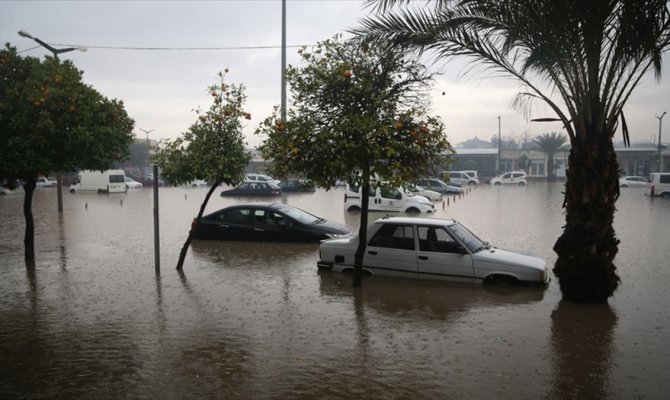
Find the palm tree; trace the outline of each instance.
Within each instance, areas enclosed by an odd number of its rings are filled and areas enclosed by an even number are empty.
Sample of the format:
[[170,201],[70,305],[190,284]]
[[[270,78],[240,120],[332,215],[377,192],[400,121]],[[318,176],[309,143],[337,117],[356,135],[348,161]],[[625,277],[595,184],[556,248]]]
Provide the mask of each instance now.
[[429,50],[439,58],[469,57],[491,69],[504,72],[520,81],[527,88],[516,96],[513,104],[527,111],[532,100],[545,102],[563,123],[571,143],[564,202],[566,225],[554,248],[558,256],[553,270],[558,279],[564,298],[586,302],[604,302],[613,294],[620,282],[613,260],[619,248],[612,224],[619,192],[617,171],[618,167],[612,139],[620,120],[625,142],[630,141],[622,109],[643,76],[651,69],[660,78],[662,53],[670,47],[670,20],[667,0],[436,0],[419,7],[407,0],[367,0],[367,6],[373,6],[377,13],[363,20],[361,27],[353,32],[365,36],[372,45],[386,40],[414,51]]
[[548,180],[552,181],[555,180],[555,176],[554,157],[556,153],[565,149],[565,145],[567,138],[566,136],[555,132],[543,134],[532,140],[532,141],[538,149],[547,155],[547,160]]

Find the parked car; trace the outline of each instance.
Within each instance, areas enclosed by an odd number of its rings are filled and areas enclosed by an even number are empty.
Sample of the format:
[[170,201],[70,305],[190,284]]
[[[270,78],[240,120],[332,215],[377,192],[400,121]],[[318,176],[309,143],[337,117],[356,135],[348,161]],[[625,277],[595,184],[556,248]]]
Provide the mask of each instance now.
[[[410,193],[406,192],[403,188],[393,189],[382,187],[370,188],[369,195],[368,211],[402,212],[411,213],[431,213],[435,212],[435,205],[425,197],[421,196],[416,196]],[[361,190],[360,186],[347,186],[344,201],[344,209],[347,211],[359,211],[362,209],[361,196]]]
[[439,179],[435,178],[423,178],[425,179],[420,179],[415,182],[416,185],[424,188],[425,189],[434,191],[443,194],[457,194],[462,192],[462,188],[457,185],[451,185],[446,183]]
[[490,180],[490,184],[494,185],[513,184],[523,186],[527,184],[526,173],[522,171],[514,171],[510,172],[506,172],[495,177]]
[[647,187],[645,194],[651,196],[659,196],[663,198],[670,198],[670,173],[652,173],[651,176],[650,182]]
[[620,187],[647,187],[650,181],[646,178],[638,176],[627,176],[619,179],[619,183]]
[[[441,280],[465,283],[530,284],[547,285],[550,280],[550,274],[546,261],[540,258],[499,249],[480,239],[461,224],[453,220],[432,218],[386,217],[376,221],[368,227],[367,235],[368,239],[363,260],[363,270],[367,275],[422,279]],[[327,240],[321,243],[317,265],[320,269],[331,269],[337,272],[353,272],[355,255],[359,239],[358,234],[347,237]]]
[[313,192],[316,190],[312,182],[307,181],[297,180],[290,180],[285,182],[280,182],[278,185],[283,192]]
[[478,185],[480,182],[478,178],[471,175],[464,171],[452,171],[448,173],[449,175],[449,183],[454,183],[460,185]]
[[244,183],[245,182],[262,182],[273,183],[277,186],[281,181],[273,178],[267,175],[253,173],[249,173],[245,175]]
[[427,198],[432,201],[442,201],[442,194],[438,192],[430,190],[424,189],[423,187],[414,185],[410,185],[405,189],[409,192],[415,195],[423,196]]
[[135,189],[142,188],[143,186],[143,184],[127,176],[125,178],[126,187],[129,189]]
[[201,218],[199,222],[193,220],[192,228],[196,239],[215,240],[260,241],[293,242],[318,242],[322,240],[351,234],[351,230],[344,225],[326,220],[311,214],[301,209],[280,203],[265,204],[261,203],[253,203],[227,207]]
[[186,186],[195,187],[204,187],[208,186],[208,182],[204,180],[200,179],[196,179],[186,184]]
[[262,182],[245,182],[232,189],[226,190],[221,192],[221,196],[274,196],[281,195],[281,189],[276,185],[272,183]]
[[56,187],[57,183],[58,182],[54,179],[46,177],[38,177],[36,181],[36,186],[39,187]]

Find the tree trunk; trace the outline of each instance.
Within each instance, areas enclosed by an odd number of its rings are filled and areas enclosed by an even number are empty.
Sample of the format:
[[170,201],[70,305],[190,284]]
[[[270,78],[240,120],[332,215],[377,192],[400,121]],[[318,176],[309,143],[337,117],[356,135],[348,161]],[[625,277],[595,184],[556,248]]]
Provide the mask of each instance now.
[[616,200],[619,196],[618,175],[618,165],[612,142],[612,136],[607,132],[588,132],[577,136],[572,145],[568,162],[567,179],[563,206],[566,211],[566,223],[563,233],[554,245],[554,250],[558,256],[553,271],[557,278],[564,298],[579,302],[605,302],[612,296],[620,281],[613,262],[618,250],[619,241],[616,237],[613,227]]
[[32,202],[34,191],[36,187],[36,178],[32,176],[23,186],[25,193],[23,207],[24,216],[26,224],[26,227],[24,239],[24,257],[26,261],[34,261],[35,257],[34,238],[34,229],[35,231],[34,218],[32,212]]
[[358,238],[359,240],[357,249],[355,253],[354,266],[354,270],[353,287],[361,287],[362,283],[363,265],[363,261],[367,240],[368,210],[370,185],[369,172],[365,171],[363,175],[361,186],[361,210],[359,232]]
[[178,263],[176,269],[181,271],[183,268],[183,264],[189,247],[192,241],[193,237],[194,230],[201,218],[203,214],[207,204],[211,196],[214,191],[218,186],[221,183],[217,181],[212,186],[208,192],[201,206],[198,214],[196,218],[196,224],[190,230],[187,238],[180,252]]
[[556,176],[555,174],[554,159],[554,155],[549,153],[547,163],[548,177],[548,181],[555,181]]

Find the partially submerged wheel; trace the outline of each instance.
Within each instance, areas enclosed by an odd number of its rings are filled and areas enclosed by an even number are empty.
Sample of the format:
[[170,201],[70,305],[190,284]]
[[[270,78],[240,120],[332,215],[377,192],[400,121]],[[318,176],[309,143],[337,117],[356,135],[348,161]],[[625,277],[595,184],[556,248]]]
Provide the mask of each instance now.
[[518,280],[512,276],[504,275],[492,275],[485,278],[484,284],[488,285],[505,286],[513,286],[518,285]]

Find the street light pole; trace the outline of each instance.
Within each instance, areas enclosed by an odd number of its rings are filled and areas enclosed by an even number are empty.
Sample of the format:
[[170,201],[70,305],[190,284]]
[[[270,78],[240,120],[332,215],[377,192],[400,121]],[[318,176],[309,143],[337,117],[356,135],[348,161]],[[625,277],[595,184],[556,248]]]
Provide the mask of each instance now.
[[140,128],[141,131],[145,132],[146,136],[146,149],[145,164],[145,168],[144,175],[146,176],[148,172],[147,172],[149,165],[149,146],[150,148],[149,141],[149,133],[153,132],[155,130],[153,129],[147,130]]
[[501,118],[502,117],[498,116],[498,140],[499,138],[498,145],[498,173],[499,175],[502,171],[501,162],[501,148],[502,144],[501,139]]
[[[33,36],[29,33],[25,31],[21,30],[18,32],[19,36],[33,40],[46,49],[51,52],[53,56],[57,63],[59,63],[59,59],[58,54],[59,54],[76,50],[84,52],[87,51],[87,47],[72,47],[57,49],[38,38]],[[62,192],[62,174],[61,170],[56,172],[57,190],[57,194],[58,212],[62,213],[63,209]]]
[[662,120],[664,116],[665,116],[667,112],[663,112],[660,117],[656,115],[656,117],[659,121],[658,142],[658,147],[657,145],[658,153],[658,172],[663,172],[663,165],[662,150],[663,148],[661,139],[662,129]]

